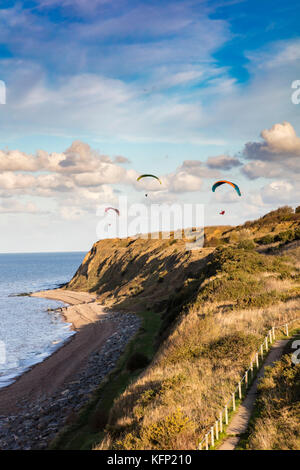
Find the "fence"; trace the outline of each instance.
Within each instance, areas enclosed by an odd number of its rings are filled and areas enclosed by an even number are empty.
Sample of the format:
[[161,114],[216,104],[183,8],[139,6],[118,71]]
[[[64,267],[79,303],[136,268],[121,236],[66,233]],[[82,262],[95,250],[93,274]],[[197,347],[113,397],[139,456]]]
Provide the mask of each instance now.
[[252,358],[249,367],[233,392],[230,398],[219,415],[214,424],[205,435],[198,445],[198,450],[209,450],[210,447],[214,447],[215,443],[219,438],[219,434],[223,432],[223,425],[227,426],[229,422],[229,410],[236,411],[236,396],[241,400],[243,395],[243,384],[246,391],[255,374],[259,369],[264,359],[264,355],[269,349],[269,345],[271,345],[276,338],[275,331],[277,329],[284,328],[284,332],[286,336],[289,336],[289,324],[293,323],[298,320],[300,320],[300,318],[295,318],[289,322],[275,327],[274,325],[268,332],[260,346]]

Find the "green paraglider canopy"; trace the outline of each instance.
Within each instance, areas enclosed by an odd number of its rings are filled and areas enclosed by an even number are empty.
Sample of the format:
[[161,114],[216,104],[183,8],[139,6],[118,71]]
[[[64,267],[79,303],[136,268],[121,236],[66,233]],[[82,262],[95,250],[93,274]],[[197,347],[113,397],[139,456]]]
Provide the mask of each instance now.
[[160,184],[162,184],[161,180],[156,176],[152,174],[144,174],[140,176],[137,179],[137,181],[141,180],[141,179],[146,177],[150,177],[154,178],[159,181]]

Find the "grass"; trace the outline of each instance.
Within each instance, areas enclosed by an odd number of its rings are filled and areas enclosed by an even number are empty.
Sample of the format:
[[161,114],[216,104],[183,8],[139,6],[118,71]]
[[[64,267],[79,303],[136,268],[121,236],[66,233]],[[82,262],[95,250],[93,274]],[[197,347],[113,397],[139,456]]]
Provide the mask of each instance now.
[[298,329],[289,332],[293,337],[288,344],[282,357],[273,367],[268,367],[263,378],[261,380],[258,389],[258,396],[247,432],[242,437],[238,446],[238,450],[300,450],[300,431],[299,424],[300,408],[299,404],[300,384],[300,364],[293,364],[291,356],[294,351],[291,346],[295,339],[300,339],[300,330]]
[[[191,282],[192,287],[191,292],[185,291],[179,310],[170,323],[168,333],[163,342],[150,367],[119,396],[110,412],[103,438],[95,448],[100,449],[195,449],[209,427],[215,422],[219,412],[227,401],[269,328],[273,325],[283,323],[294,317],[299,304],[297,299],[289,292],[298,286],[293,279],[294,270],[293,259],[267,256],[243,249],[234,249],[230,247],[220,247],[215,250],[210,261]],[[274,293],[272,286],[276,284],[276,294],[274,302],[266,302],[263,290],[269,288],[267,294],[273,299]],[[179,376],[183,378],[179,385],[165,387],[166,380],[176,384],[176,380]],[[243,302],[247,297],[251,298],[251,292],[254,299],[263,299],[259,302]],[[177,306],[170,303],[171,310]]]
[[[234,313],[228,314],[233,318],[224,329],[223,316],[215,316],[213,323],[211,318],[201,318],[194,312],[190,312],[177,327],[156,356],[155,361],[135,383],[131,384],[115,403],[110,415],[104,438],[97,448],[106,449],[195,449],[206,431],[212,425],[231,394],[263,337],[268,323],[268,315],[253,315],[253,321],[249,311],[247,319],[249,333],[239,330],[244,323],[234,322],[236,331],[233,335],[232,328]],[[161,440],[152,439],[150,431],[156,424],[167,423],[172,414],[180,416],[177,435],[171,433],[175,430],[162,427],[169,437],[161,435]],[[273,311],[273,321],[279,323],[280,313]],[[262,334],[256,336],[252,333],[258,328]],[[187,426],[179,426],[182,420],[186,420]],[[167,381],[174,386],[166,386]],[[179,376],[181,381],[176,384]]]
[[[234,411],[232,407],[228,410],[228,425],[223,424],[223,432],[219,434],[219,439],[215,441],[215,445],[208,448],[211,450],[216,450],[228,436],[226,430],[232,419],[238,410],[239,407],[242,403],[248,392],[252,384],[256,378],[257,374],[263,365],[266,358],[271,350],[270,345],[268,351],[263,348],[263,356],[261,356],[260,350],[259,353],[260,362],[263,358],[263,363],[259,362],[259,366],[258,369],[255,363],[254,364],[252,376],[248,376],[248,386],[246,387],[244,382],[242,383],[241,390],[241,399],[237,396],[235,400],[235,404],[236,410]],[[258,406],[256,405],[251,416],[249,426],[247,431],[241,437],[236,450],[243,450],[248,449],[249,451],[249,446],[247,441],[249,438],[251,426],[253,426],[254,421],[258,416]],[[300,330],[297,328],[295,328],[288,333],[293,337],[283,354],[289,352],[291,343],[295,340],[295,337],[298,333],[298,337]],[[281,332],[281,333],[277,331],[276,340],[282,339],[286,339],[285,333]],[[267,371],[271,369],[271,367],[266,368]]]
[[88,403],[81,411],[79,415],[75,418],[73,423],[63,429],[51,444],[49,449],[56,450],[74,450],[78,449],[83,450],[92,449],[95,443],[99,442],[99,438],[107,422],[107,413],[102,410],[109,410],[119,395],[123,393],[127,386],[139,376],[144,367],[130,371],[126,365],[134,355],[141,354],[150,361],[155,353],[157,334],[159,330],[161,322],[161,318],[159,313],[145,312],[138,315],[141,317],[142,323],[140,330],[127,346],[123,354],[120,358],[115,368],[97,389]]

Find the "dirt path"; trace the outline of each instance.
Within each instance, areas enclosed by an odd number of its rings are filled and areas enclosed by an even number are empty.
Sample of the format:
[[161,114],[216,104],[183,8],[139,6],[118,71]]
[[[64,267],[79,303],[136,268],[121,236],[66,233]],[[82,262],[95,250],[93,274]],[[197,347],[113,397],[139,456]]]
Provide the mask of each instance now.
[[257,388],[259,380],[264,374],[265,367],[272,365],[275,361],[279,360],[289,339],[285,340],[279,340],[275,342],[261,369],[259,371],[254,381],[249,390],[245,399],[238,409],[227,429],[226,432],[228,436],[219,447],[218,450],[234,450],[240,439],[240,435],[247,431],[249,421],[253,411],[255,402],[257,395]]

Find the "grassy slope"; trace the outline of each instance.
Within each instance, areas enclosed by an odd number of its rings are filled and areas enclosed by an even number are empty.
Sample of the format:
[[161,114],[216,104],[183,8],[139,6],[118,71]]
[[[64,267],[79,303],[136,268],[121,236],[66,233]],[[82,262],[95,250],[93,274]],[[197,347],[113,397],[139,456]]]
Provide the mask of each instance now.
[[248,432],[239,445],[239,449],[256,450],[300,450],[300,404],[299,400],[300,394],[300,364],[293,364],[291,355],[296,351],[290,347],[295,340],[300,338],[300,329],[298,333],[289,344],[281,360],[276,362],[275,367],[269,367],[266,372],[264,378],[260,381],[258,398],[255,409]]
[[[153,347],[151,355],[159,348],[150,366],[140,376],[141,369],[113,392],[114,403],[106,403],[100,391],[89,412],[85,412],[85,423],[94,423],[93,437],[77,431],[74,424],[76,439],[70,445],[70,434],[64,439],[63,448],[88,448],[98,441],[97,448],[132,449],[194,449],[205,430],[215,421],[216,414],[227,399],[267,328],[286,319],[294,318],[299,310],[299,244],[299,215],[285,209],[272,213],[256,222],[237,227],[215,227],[206,229],[205,246],[203,250],[186,252],[184,241],[164,240],[124,240],[102,241],[95,244],[67,288],[96,291],[105,303],[124,310],[147,311],[150,318],[153,310],[160,312],[161,326],[157,323],[152,332]],[[260,240],[268,234],[274,236],[269,245]],[[271,251],[273,255],[259,254],[252,248]],[[125,370],[122,359],[115,378]],[[104,420],[101,416],[103,408],[111,410]],[[288,256],[278,256],[289,247]],[[143,334],[149,334],[147,325]]]

